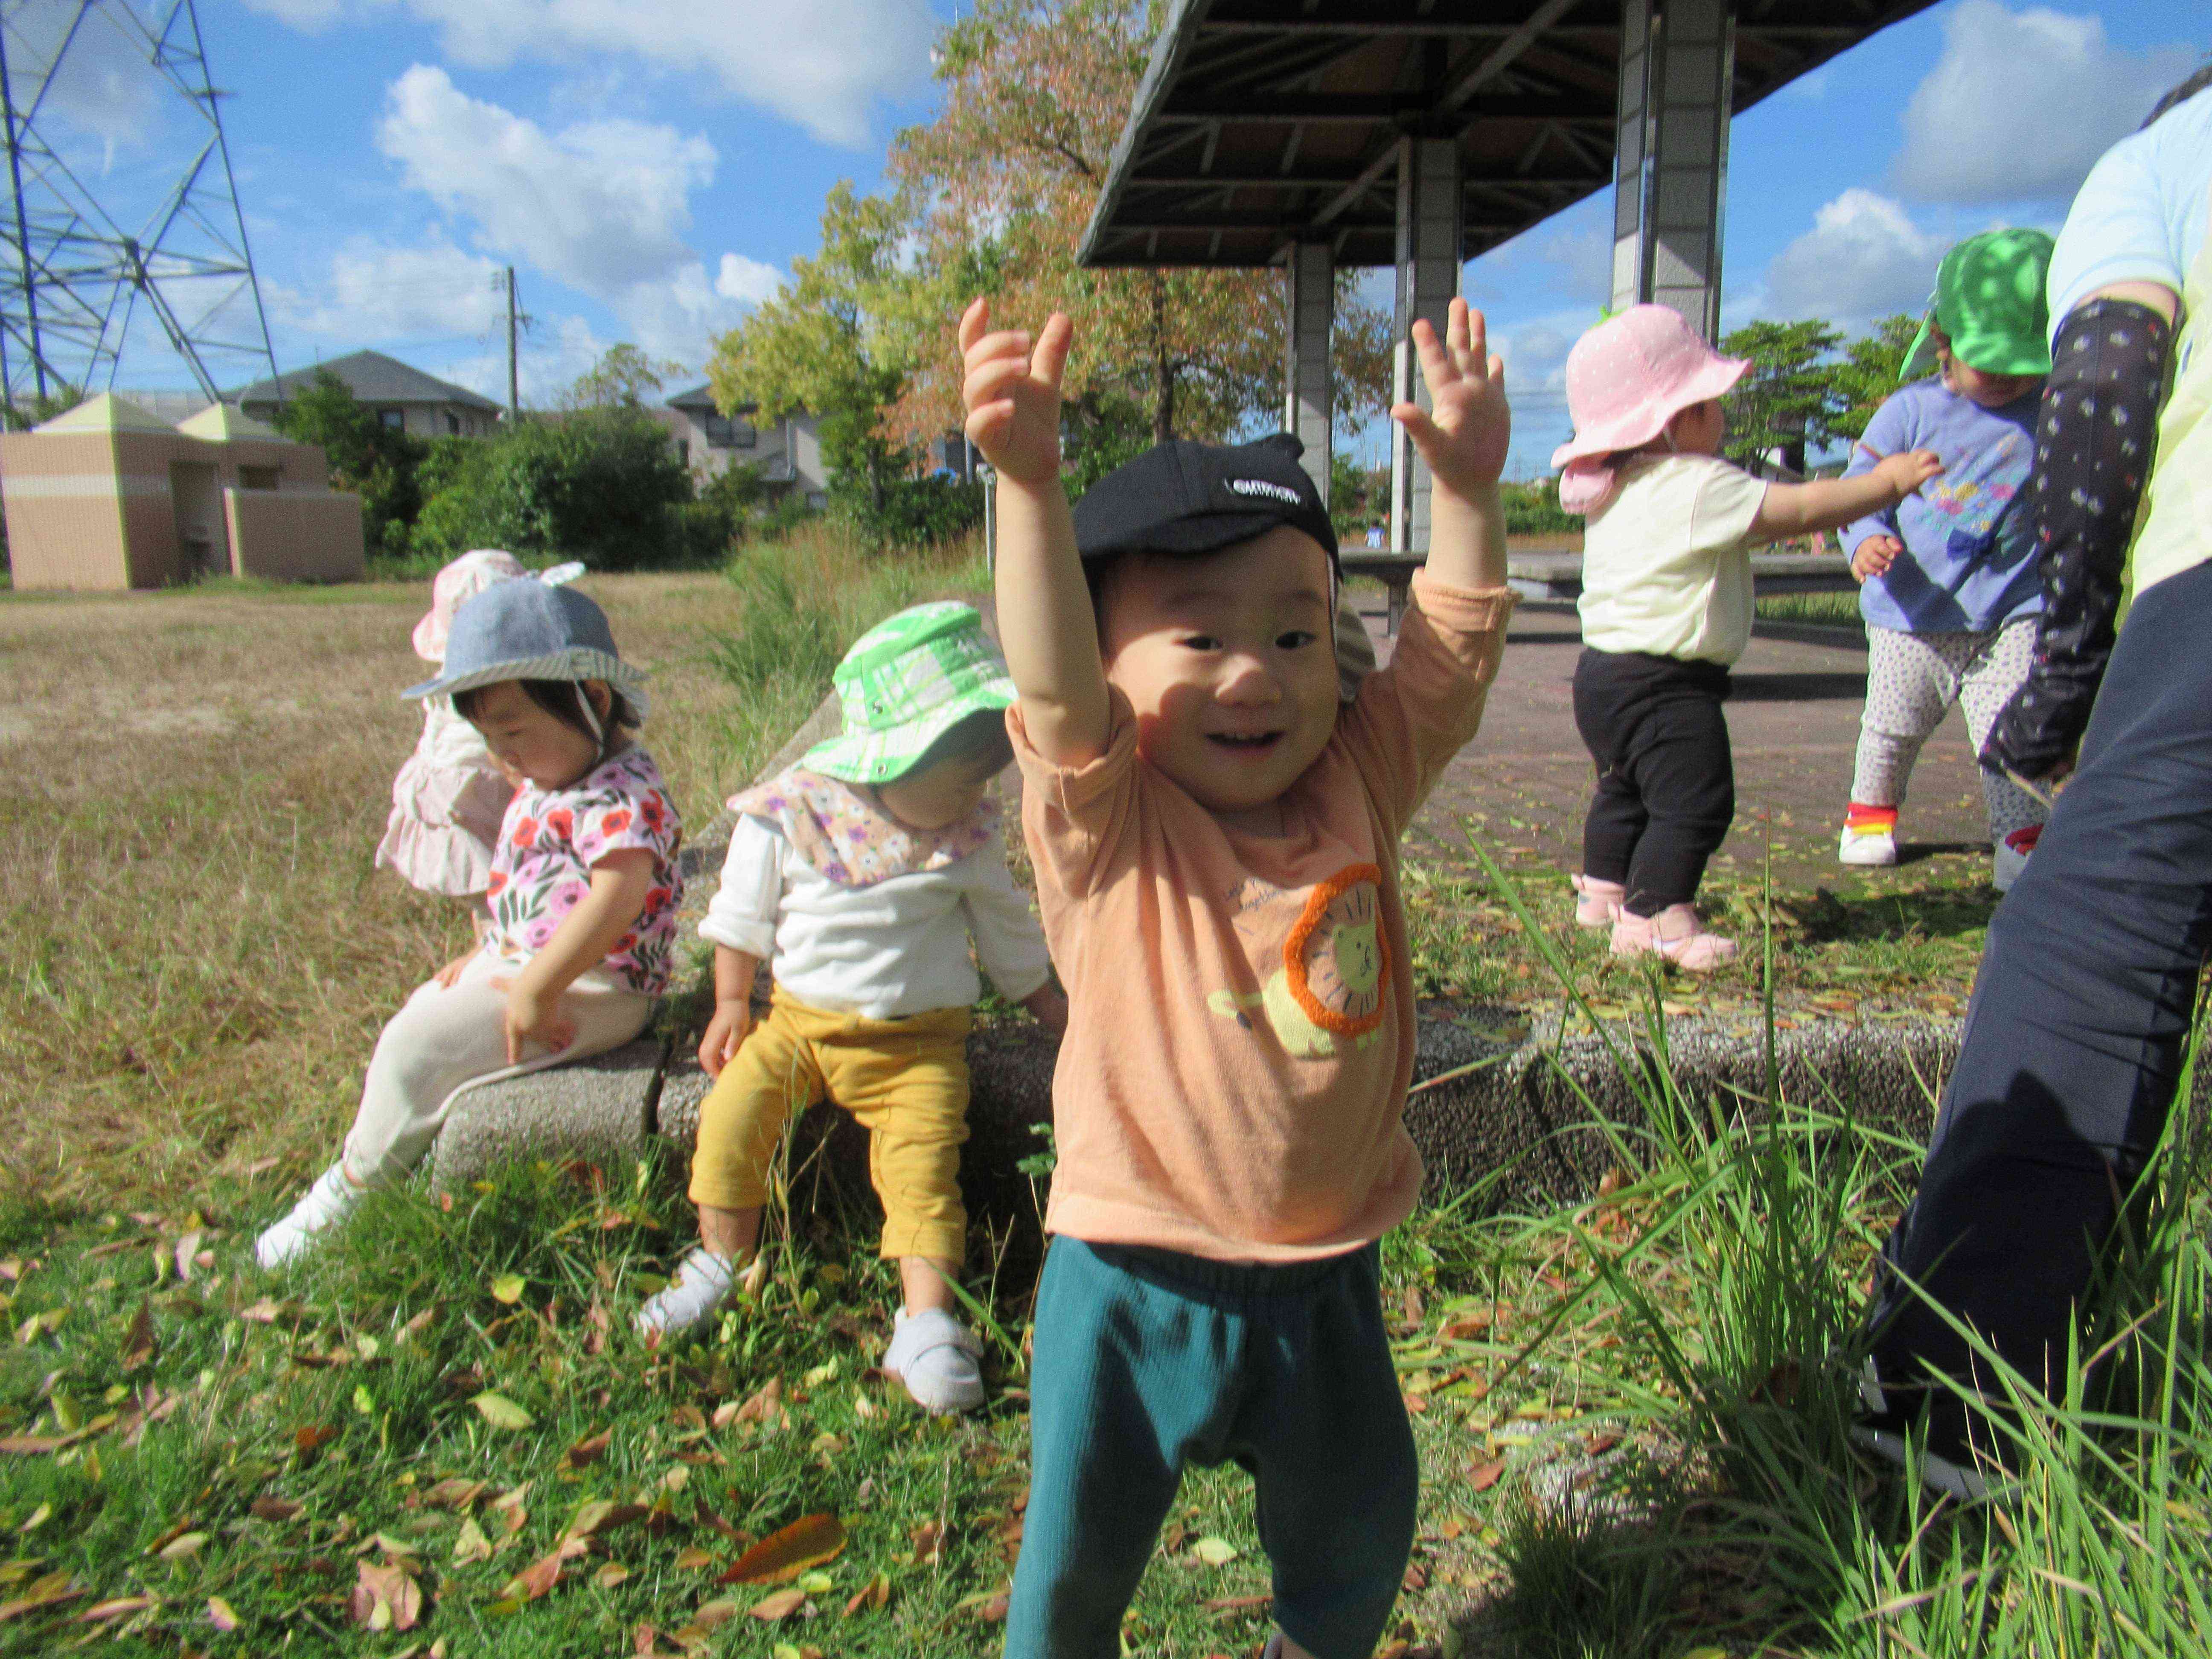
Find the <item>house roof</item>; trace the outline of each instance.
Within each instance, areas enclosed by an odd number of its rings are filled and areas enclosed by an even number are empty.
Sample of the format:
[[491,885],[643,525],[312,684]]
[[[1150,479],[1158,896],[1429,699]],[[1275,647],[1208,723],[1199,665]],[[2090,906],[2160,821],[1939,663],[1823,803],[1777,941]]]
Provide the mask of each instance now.
[[498,415],[503,406],[471,390],[439,379],[380,352],[365,349],[247,386],[228,394],[226,401],[240,404],[247,401],[273,402],[299,395],[313,387],[319,370],[327,369],[345,383],[362,402],[375,404],[451,404]]
[[169,434],[174,428],[129,402],[111,393],[101,393],[36,426],[35,432],[46,433],[140,431]]
[[174,429],[182,434],[209,441],[258,440],[283,441],[282,434],[273,428],[243,414],[236,406],[225,403],[218,403],[178,423]]
[[[1613,182],[1623,20],[1618,0],[1173,0],[1081,245],[1079,259],[1090,266],[1266,266],[1298,240],[1330,241],[1338,266],[1389,265],[1396,259],[1395,162],[1404,135],[1453,138],[1462,156],[1465,258],[1475,257]],[[1739,113],[1838,52],[1932,3],[1929,0],[1747,0],[1734,10],[1732,110]]]
[[[694,410],[717,415],[721,411],[712,393],[711,382],[702,384],[669,398],[665,401],[667,407],[690,410]],[[740,405],[738,413],[750,413],[757,405],[749,404]]]

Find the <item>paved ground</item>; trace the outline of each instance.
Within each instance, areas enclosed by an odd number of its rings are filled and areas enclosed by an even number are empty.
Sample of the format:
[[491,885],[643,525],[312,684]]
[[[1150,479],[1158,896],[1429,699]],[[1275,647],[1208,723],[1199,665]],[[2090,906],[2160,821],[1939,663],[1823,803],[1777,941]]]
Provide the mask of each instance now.
[[[1844,895],[1920,884],[1933,877],[1958,882],[1985,873],[1988,864],[1978,784],[1962,720],[1955,710],[1923,750],[1900,826],[1901,866],[1893,872],[1846,871],[1834,859],[1864,694],[1865,652],[1846,630],[1762,624],[1736,671],[1727,714],[1735,747],[1739,803],[1735,830],[1716,860],[1713,878],[1762,882],[1770,852],[1777,885],[1805,890],[1825,886]],[[1581,821],[1591,784],[1590,763],[1573,726],[1570,686],[1581,641],[1572,605],[1536,601],[1520,607],[1480,735],[1455,763],[1413,830],[1414,843],[1464,860],[1463,822],[1486,836],[1493,854],[1530,872],[1578,869]],[[1381,650],[1382,605],[1376,600],[1363,610]]]

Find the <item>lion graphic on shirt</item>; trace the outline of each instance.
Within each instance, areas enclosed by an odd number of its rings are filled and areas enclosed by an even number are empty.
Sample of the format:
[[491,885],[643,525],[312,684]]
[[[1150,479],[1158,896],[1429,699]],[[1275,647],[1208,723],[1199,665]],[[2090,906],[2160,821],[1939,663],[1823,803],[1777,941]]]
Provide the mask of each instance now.
[[1231,896],[1237,933],[1246,940],[1256,966],[1273,959],[1282,964],[1264,976],[1257,995],[1219,989],[1208,997],[1210,1011],[1249,1026],[1248,1010],[1257,1007],[1287,1053],[1297,1058],[1332,1058],[1346,1042],[1360,1048],[1372,1043],[1382,1024],[1388,976],[1388,945],[1381,927],[1380,871],[1371,864],[1352,865],[1310,890],[1282,890],[1253,878]]

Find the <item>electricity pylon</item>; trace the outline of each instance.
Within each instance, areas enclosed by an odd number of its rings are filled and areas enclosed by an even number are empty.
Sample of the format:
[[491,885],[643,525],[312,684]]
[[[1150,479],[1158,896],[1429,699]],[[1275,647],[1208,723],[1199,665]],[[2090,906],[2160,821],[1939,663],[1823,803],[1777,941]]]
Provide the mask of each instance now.
[[[137,338],[154,346],[149,319],[207,398],[220,397],[216,374],[276,374],[223,128],[193,0],[0,0],[0,101],[11,210],[0,214],[0,395],[9,410],[33,392],[42,401],[112,386],[126,347]],[[118,176],[112,166],[118,138],[107,131],[105,162],[94,173],[100,125],[125,106],[113,89],[121,76],[137,76],[135,115],[154,159]]]

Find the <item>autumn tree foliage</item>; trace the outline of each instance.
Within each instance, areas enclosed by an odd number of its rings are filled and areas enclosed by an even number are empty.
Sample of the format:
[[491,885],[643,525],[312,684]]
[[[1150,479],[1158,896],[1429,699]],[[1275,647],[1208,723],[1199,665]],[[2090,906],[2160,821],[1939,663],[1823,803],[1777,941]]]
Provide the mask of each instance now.
[[[886,420],[896,431],[919,437],[960,423],[955,322],[966,297],[988,292],[1002,320],[1034,326],[1055,308],[1075,320],[1077,344],[1065,386],[1073,436],[1134,424],[1144,441],[1224,435],[1248,416],[1279,407],[1283,374],[1285,280],[1279,270],[1081,270],[1075,255],[1142,76],[1160,9],[1140,0],[979,0],[969,15],[940,34],[934,67],[945,103],[935,121],[902,132],[891,152],[891,173],[919,209],[919,266],[929,275],[927,302],[908,313],[909,375]],[[1390,319],[1352,294],[1348,276],[1340,286],[1336,342],[1337,419],[1346,422],[1382,409],[1389,388]]]

